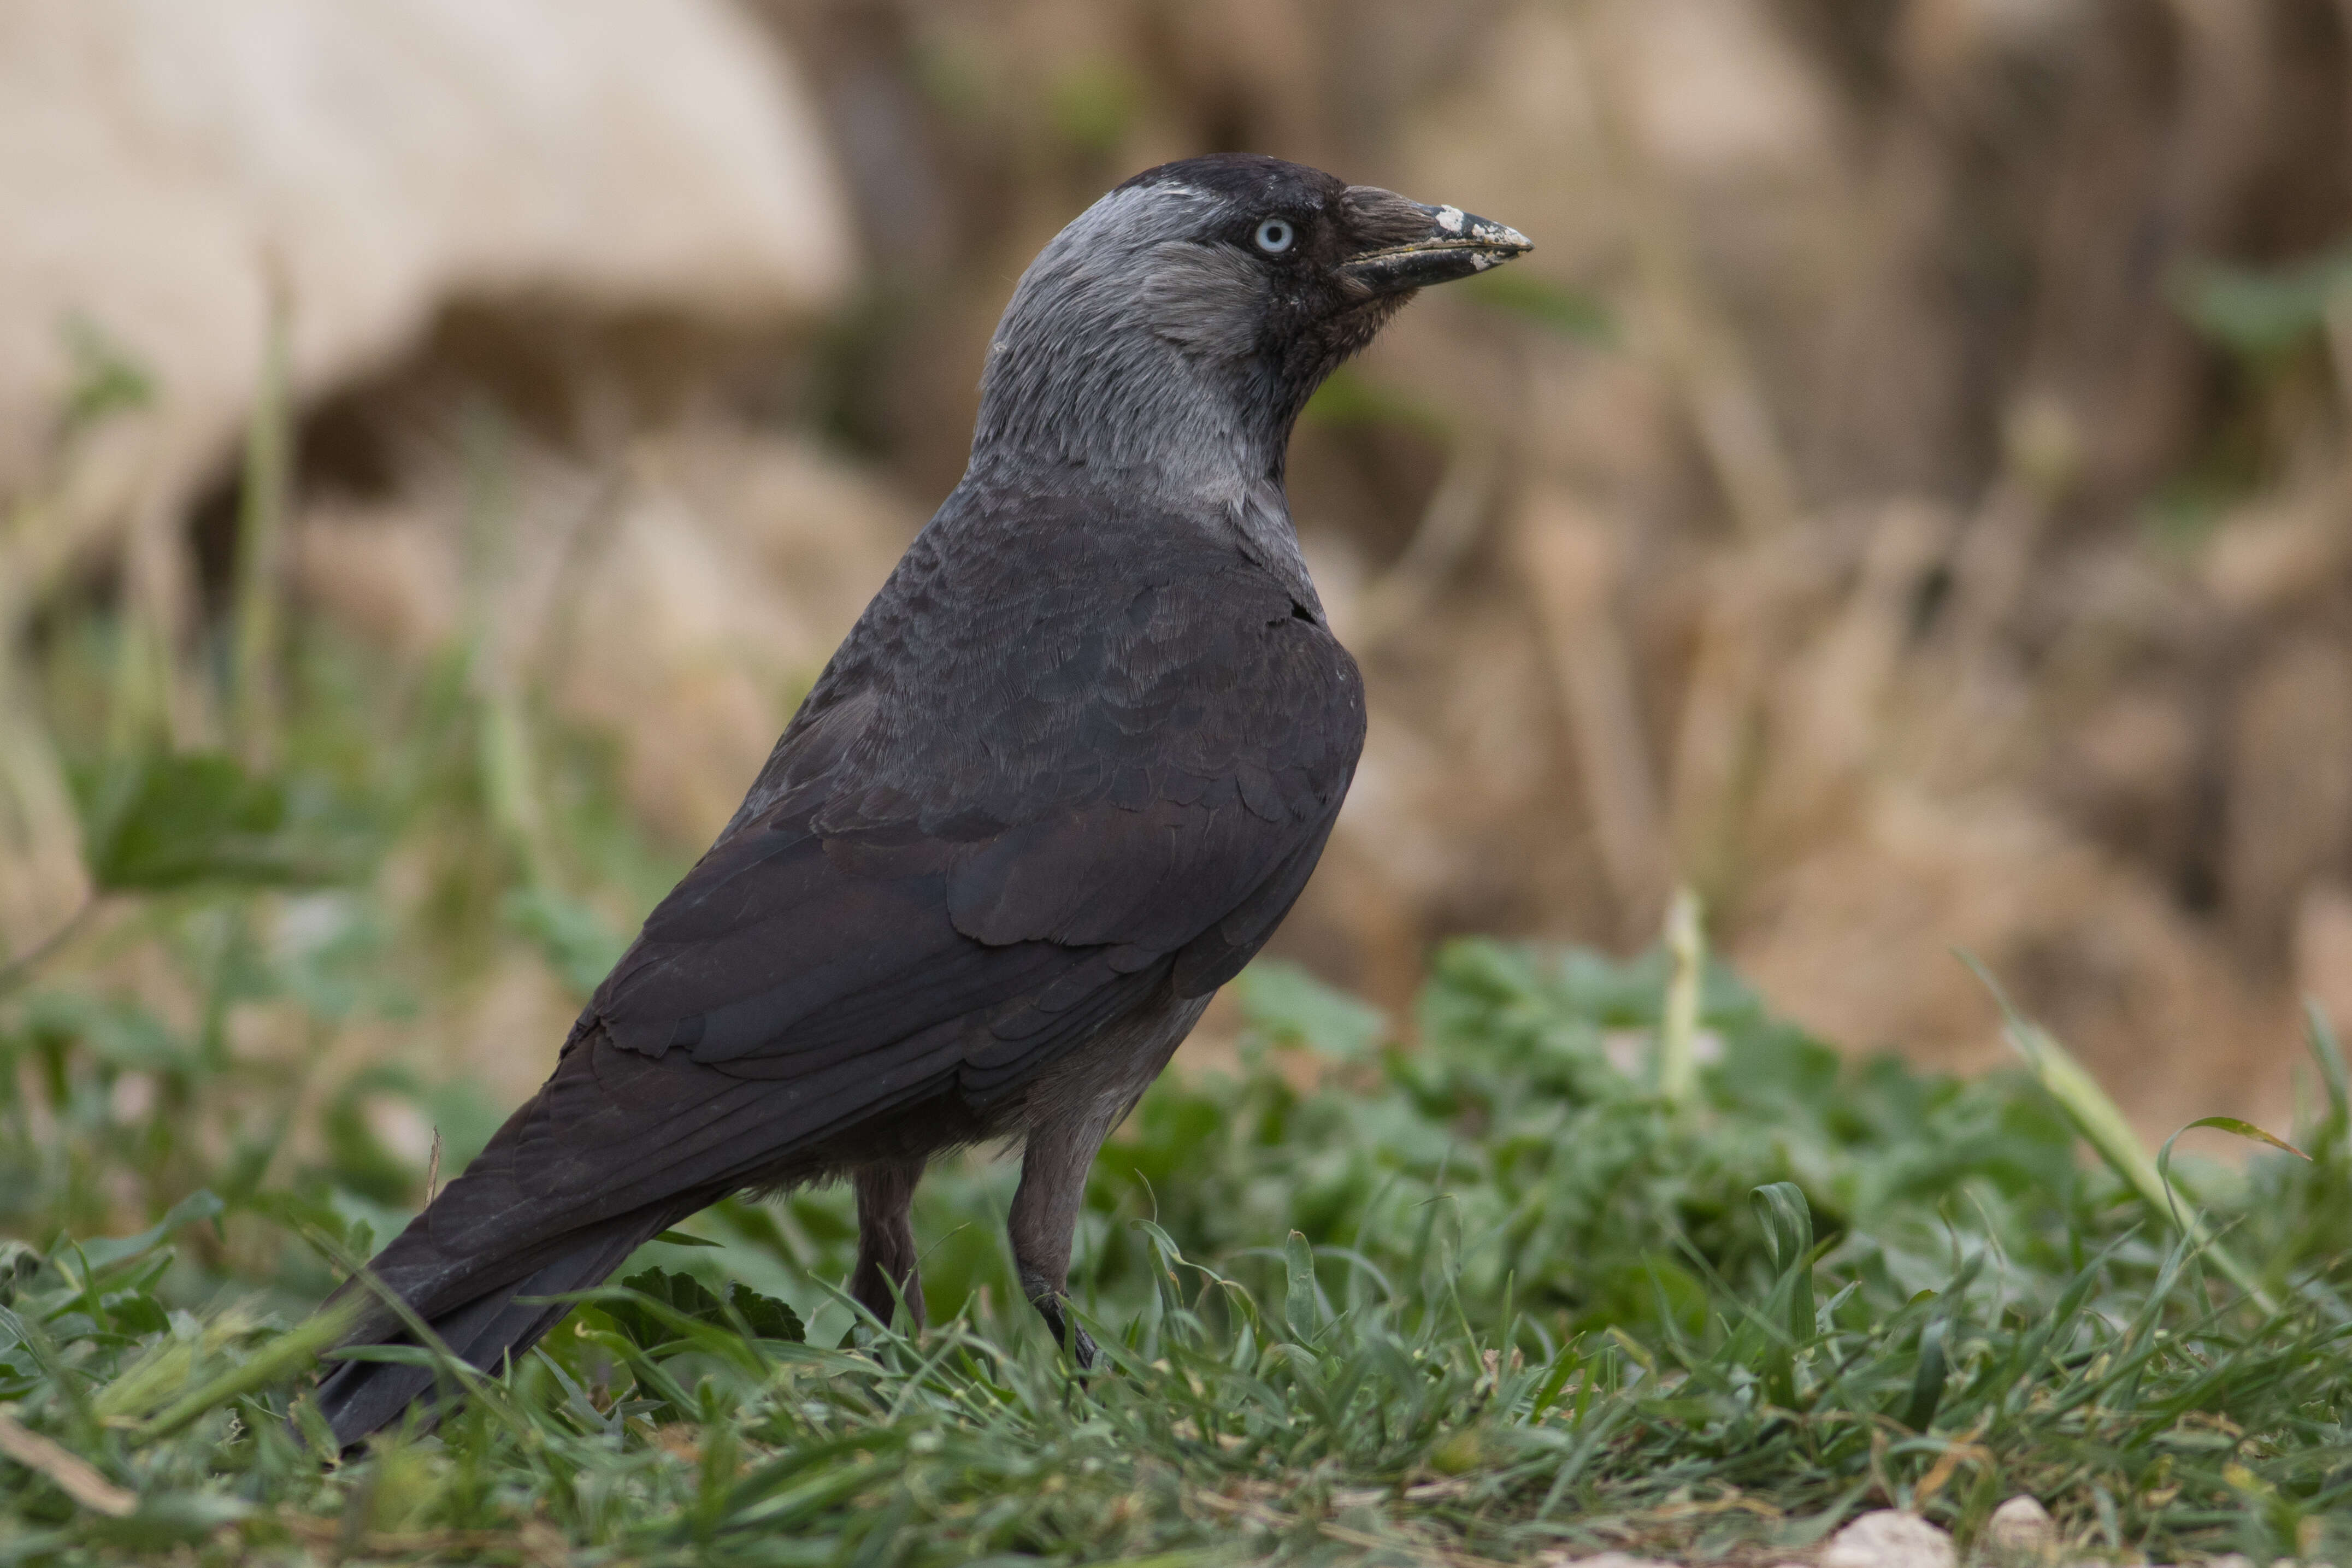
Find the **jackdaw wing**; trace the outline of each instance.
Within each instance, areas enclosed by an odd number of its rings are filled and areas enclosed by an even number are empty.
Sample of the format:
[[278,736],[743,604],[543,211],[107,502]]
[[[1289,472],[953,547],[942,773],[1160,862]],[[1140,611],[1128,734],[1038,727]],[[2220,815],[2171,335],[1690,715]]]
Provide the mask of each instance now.
[[[1356,763],[1365,718],[1353,661],[1277,584],[1232,554],[1196,547],[1113,548],[1058,552],[1027,582],[956,582],[951,560],[887,590],[813,692],[737,819],[661,905],[580,1016],[553,1076],[417,1224],[392,1282],[426,1314],[520,1278],[608,1230],[625,1237],[786,1168],[803,1152],[924,1100],[957,1099],[979,1120],[1045,1066],[1166,990],[1199,996],[1238,972],[1287,911],[1319,857]],[[888,613],[906,595],[946,591],[987,600],[960,616],[995,642],[995,659],[896,642]],[[1105,597],[1123,608],[1124,635],[1088,639],[1076,623],[1102,620]],[[1034,730],[1017,773],[1003,768],[1006,725]]]
[[[975,574],[963,552],[922,543],[814,693],[738,821],[659,908],[582,1017],[622,1049],[657,1059],[674,1051],[725,1075],[793,1086],[798,1110],[772,1127],[779,1142],[820,1137],[864,1113],[856,1096],[803,1092],[922,1040],[955,1059],[954,1089],[978,1101],[1003,1092],[1170,978],[1195,996],[1230,977],[1279,922],[1319,856],[1362,745],[1363,701],[1356,668],[1325,627],[1264,572],[1197,531],[1160,528],[1060,535],[1060,547]],[[923,601],[922,625],[964,628],[957,645],[908,637],[890,623],[895,604]]]

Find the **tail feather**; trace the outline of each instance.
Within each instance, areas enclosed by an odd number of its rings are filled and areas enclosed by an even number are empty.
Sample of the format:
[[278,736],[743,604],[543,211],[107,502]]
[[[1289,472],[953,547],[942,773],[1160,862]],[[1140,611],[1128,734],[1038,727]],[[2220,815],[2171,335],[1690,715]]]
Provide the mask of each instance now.
[[[522,1279],[509,1281],[427,1318],[427,1325],[456,1356],[478,1370],[494,1374],[508,1358],[522,1354],[570,1310],[567,1303],[540,1303],[517,1300],[590,1289],[612,1275],[634,1250],[669,1223],[666,1213],[607,1226]],[[400,1418],[411,1404],[434,1398],[438,1374],[430,1367],[387,1362],[344,1361],[319,1384],[316,1397],[340,1446],[347,1448]],[[386,1251],[376,1271],[388,1289],[405,1296],[397,1277],[404,1237]],[[359,1333],[349,1344],[413,1343],[409,1333],[397,1327]]]
[[[547,1087],[514,1112],[478,1158],[367,1266],[366,1277],[349,1279],[329,1300],[359,1303],[361,1310],[341,1348],[413,1343],[408,1322],[419,1318],[459,1359],[488,1373],[526,1351],[566,1313],[566,1304],[532,1305],[515,1300],[575,1292],[602,1283],[642,1244],[678,1219],[723,1196],[734,1181],[727,1173],[689,1190],[644,1183],[584,1204],[578,1185],[558,1178],[567,1167],[547,1158],[546,1142],[566,1142],[563,1128],[606,1100],[582,1089],[594,1079],[593,1051],[568,1051]],[[344,1361],[320,1381],[316,1396],[341,1446],[348,1447],[400,1418],[410,1405],[439,1394],[435,1368],[388,1362]],[[405,1310],[394,1310],[384,1297],[395,1298]],[[575,1131],[569,1141],[593,1144]]]

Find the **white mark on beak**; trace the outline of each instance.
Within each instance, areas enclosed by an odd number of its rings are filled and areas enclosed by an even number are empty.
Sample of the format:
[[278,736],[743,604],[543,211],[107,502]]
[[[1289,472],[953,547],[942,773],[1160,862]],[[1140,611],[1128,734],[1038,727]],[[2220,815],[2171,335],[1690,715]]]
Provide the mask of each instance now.
[[1466,215],[1461,208],[1445,205],[1438,209],[1435,219],[1436,226],[1451,236],[1463,234]]

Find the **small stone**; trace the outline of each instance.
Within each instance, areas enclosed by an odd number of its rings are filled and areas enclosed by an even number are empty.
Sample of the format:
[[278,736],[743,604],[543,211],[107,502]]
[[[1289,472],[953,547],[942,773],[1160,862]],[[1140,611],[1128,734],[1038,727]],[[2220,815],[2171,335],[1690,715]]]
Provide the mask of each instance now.
[[1865,1513],[1838,1531],[1820,1558],[1820,1568],[1957,1568],[1957,1554],[1949,1535],[1916,1514],[1892,1510]]
[[2037,1499],[2021,1493],[2002,1502],[1991,1514],[1983,1531],[1983,1544],[1990,1552],[2009,1560],[2038,1560],[2053,1554],[2058,1543],[2054,1521]]

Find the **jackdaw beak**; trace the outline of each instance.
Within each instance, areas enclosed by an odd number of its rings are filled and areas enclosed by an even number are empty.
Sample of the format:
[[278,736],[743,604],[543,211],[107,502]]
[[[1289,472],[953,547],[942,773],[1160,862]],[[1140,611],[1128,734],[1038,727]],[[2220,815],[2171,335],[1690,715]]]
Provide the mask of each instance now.
[[1475,275],[1533,249],[1531,242],[1513,228],[1450,205],[1427,206],[1385,191],[1358,186],[1348,194],[1370,221],[1364,226],[1380,242],[1340,263],[1340,273],[1378,295],[1393,294]]

